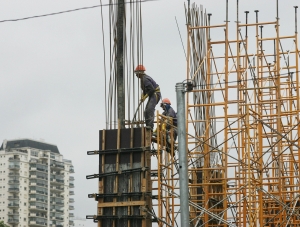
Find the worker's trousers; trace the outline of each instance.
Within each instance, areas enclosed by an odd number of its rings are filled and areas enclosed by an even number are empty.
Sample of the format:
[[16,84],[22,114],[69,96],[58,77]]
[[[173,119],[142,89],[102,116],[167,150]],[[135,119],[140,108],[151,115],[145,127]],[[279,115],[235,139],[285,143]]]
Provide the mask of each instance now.
[[146,105],[145,112],[144,111],[146,126],[147,126],[151,127],[153,130],[154,124],[154,118],[155,108],[157,104],[161,98],[161,94],[160,92],[156,92],[148,98],[148,101]]

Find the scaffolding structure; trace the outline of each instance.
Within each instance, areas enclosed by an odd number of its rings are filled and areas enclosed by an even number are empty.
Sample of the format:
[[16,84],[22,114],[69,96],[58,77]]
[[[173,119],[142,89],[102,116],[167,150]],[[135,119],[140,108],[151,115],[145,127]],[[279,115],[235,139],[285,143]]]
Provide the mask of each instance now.
[[[249,23],[248,18],[249,11],[245,11],[244,23],[240,22],[238,4],[237,0],[237,16],[235,22],[228,22],[228,0],[226,0],[226,21],[222,24],[212,25],[212,15],[205,12],[203,8],[193,4],[186,7],[187,33],[187,72],[186,81],[193,85],[193,90],[186,92],[186,151],[179,150],[172,136],[168,146],[168,136],[160,125],[167,120],[165,116],[156,113],[157,135],[154,139],[149,132],[144,133],[138,146],[133,146],[134,136],[128,137],[129,133],[121,135],[118,128],[117,145],[113,147],[115,153],[110,157],[111,150],[107,147],[111,138],[103,138],[98,152],[100,168],[98,175],[91,175],[90,178],[99,178],[99,194],[90,194],[99,202],[97,215],[88,217],[98,222],[98,226],[127,226],[180,227],[180,221],[179,152],[187,152],[190,227],[225,227],[300,226],[300,187],[299,183],[300,129],[300,115],[299,60],[297,22],[297,7],[295,7],[295,29],[290,35],[282,34],[280,30],[277,0],[277,13],[275,21],[259,22],[259,10],[255,11],[255,21]],[[133,157],[137,147],[142,158],[138,160],[139,175],[135,176]],[[134,119],[126,121],[126,127],[133,132],[143,121]],[[126,148],[129,154],[127,163],[119,163],[124,151],[120,148]],[[108,170],[105,156],[113,159]],[[128,183],[121,175],[131,173]],[[128,171],[122,172],[121,164],[128,167]],[[134,177],[144,183],[135,185]],[[126,146],[122,147],[120,143],[124,138]],[[131,221],[138,217],[140,222]],[[177,128],[171,127],[171,134]],[[145,184],[150,181],[153,185]],[[172,125],[172,120],[167,123]]]
[[[281,35],[277,9],[276,20],[269,22],[259,22],[259,10],[255,11],[255,22],[248,22],[248,11],[245,12],[245,23],[240,23],[238,13],[234,28],[229,22],[227,13],[225,24],[211,25],[211,14],[206,14],[201,6],[192,5],[186,12],[188,24],[187,63],[187,80],[193,83],[194,89],[186,94],[186,120],[189,184],[190,226],[300,226],[300,194],[299,181],[300,127],[299,114],[300,110],[299,95],[299,58],[297,24],[297,6],[295,8],[295,32],[290,35]],[[176,149],[170,153],[165,152],[164,144],[157,142],[157,150],[163,150],[157,157],[158,175],[153,182],[157,181],[158,199],[156,214],[159,226],[180,226],[178,163]]]

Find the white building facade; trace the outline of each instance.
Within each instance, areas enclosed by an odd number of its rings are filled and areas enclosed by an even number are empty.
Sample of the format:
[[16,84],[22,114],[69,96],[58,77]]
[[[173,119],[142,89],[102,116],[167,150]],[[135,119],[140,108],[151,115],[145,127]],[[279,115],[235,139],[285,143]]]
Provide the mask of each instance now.
[[75,172],[71,161],[63,158],[56,145],[28,139],[19,139],[17,140],[4,140],[0,148],[0,220],[9,226],[14,227],[40,227],[44,226],[51,227],[66,227],[74,225],[73,219],[74,201],[74,177],[71,175]]

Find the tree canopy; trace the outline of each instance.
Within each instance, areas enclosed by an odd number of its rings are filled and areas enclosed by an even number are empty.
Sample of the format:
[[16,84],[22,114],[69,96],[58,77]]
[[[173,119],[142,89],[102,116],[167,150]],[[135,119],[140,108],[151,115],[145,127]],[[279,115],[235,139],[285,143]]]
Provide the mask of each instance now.
[[0,227],[10,227],[7,225],[2,221],[0,221]]

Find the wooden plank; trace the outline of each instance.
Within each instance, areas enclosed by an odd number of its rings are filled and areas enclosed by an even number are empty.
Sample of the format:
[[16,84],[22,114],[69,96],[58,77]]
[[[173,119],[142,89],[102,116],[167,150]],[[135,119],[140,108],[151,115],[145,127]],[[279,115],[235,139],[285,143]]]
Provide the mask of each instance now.
[[[133,206],[145,206],[146,204],[146,202],[144,201],[123,201],[121,202],[108,202],[100,204],[99,202],[98,207],[98,208],[103,207],[116,207]],[[128,213],[124,214],[124,215],[128,215],[126,214]]]

